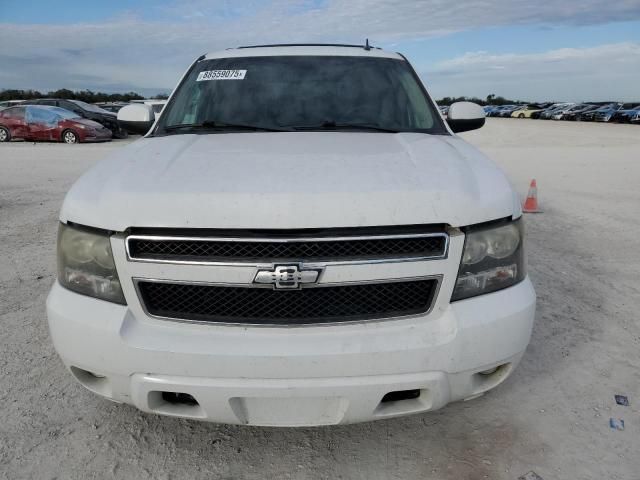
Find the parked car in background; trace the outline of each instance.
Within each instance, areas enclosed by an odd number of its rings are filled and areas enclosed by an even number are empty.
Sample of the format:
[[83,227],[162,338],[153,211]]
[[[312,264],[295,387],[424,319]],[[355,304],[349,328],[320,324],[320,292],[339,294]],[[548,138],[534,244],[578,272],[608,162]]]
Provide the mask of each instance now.
[[634,104],[628,104],[618,103],[616,104],[612,104],[605,108],[598,109],[593,116],[593,120],[597,122],[607,122],[612,121],[617,112],[621,111],[626,109],[633,108]]
[[103,109],[97,106],[79,100],[59,99],[38,99],[36,100],[29,100],[24,104],[36,105],[57,106],[73,112],[83,118],[97,122],[110,130],[115,138],[126,138],[127,133],[120,125],[117,120],[116,114]]
[[500,106],[496,106],[487,113],[487,116],[496,117],[501,116],[502,112],[512,107],[512,105],[502,105]]
[[533,119],[540,119],[543,112],[545,112],[548,107],[547,107],[544,109],[535,111],[531,113],[530,118]]
[[551,119],[557,114],[575,105],[575,103],[567,103],[561,104],[556,106],[552,108],[545,109],[541,114],[540,119]]
[[449,110],[449,106],[447,105],[443,105],[445,106],[439,106],[438,108],[443,116],[446,118]]
[[623,104],[622,108],[615,112],[612,117],[610,121],[618,123],[631,123],[631,117],[635,116],[640,113],[640,105],[636,105],[628,108]]
[[557,104],[551,104],[540,110],[535,111],[531,113],[530,118],[535,119],[540,119],[542,114],[549,110],[557,107]]
[[512,112],[521,108],[521,105],[511,105],[504,108],[499,112],[498,116],[503,117],[510,117]]
[[581,121],[581,115],[585,113],[592,112],[600,108],[600,105],[587,104],[583,104],[580,108],[576,109],[572,109],[571,111],[565,112],[562,118],[563,120],[572,121]]
[[577,116],[576,120],[581,121],[594,121],[594,117],[600,112],[605,112],[610,110],[613,108],[617,108],[618,104],[616,103],[612,103],[610,104],[600,105],[595,108],[581,113]]
[[505,107],[503,106],[493,106],[486,112],[486,116],[491,117],[498,116],[498,113]]
[[0,142],[5,142],[14,139],[22,139],[32,141],[57,141],[71,144],[83,142],[111,141],[111,131],[98,123],[78,116],[73,112],[57,107],[33,105],[19,105],[0,111]]
[[491,117],[496,116],[497,112],[503,107],[500,106],[493,105],[484,107],[486,117]]
[[545,108],[539,111],[534,112],[531,114],[531,118],[538,119],[542,119],[544,114],[546,116],[549,112],[569,104],[565,103],[552,103],[554,104],[549,104],[545,106]]
[[551,115],[551,119],[556,120],[562,120],[566,114],[574,111],[578,111],[584,108],[585,104],[570,105],[572,106],[561,107],[555,110],[553,114]]
[[541,112],[540,113],[539,118],[542,119],[549,119],[554,114],[556,110],[557,110],[563,107],[553,106],[555,107],[545,109]]
[[527,105],[512,112],[510,117],[517,118],[531,118],[532,114],[544,110],[545,106],[533,104],[531,105]]

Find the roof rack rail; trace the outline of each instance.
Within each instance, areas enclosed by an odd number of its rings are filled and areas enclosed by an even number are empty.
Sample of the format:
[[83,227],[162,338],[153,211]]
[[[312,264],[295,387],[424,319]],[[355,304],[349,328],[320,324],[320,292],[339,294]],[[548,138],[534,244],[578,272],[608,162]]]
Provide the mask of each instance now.
[[279,44],[250,45],[246,46],[240,46],[236,48],[241,49],[258,48],[279,47],[336,47],[359,48],[363,48],[366,50],[374,49],[381,50],[381,47],[374,47],[369,45],[368,39],[367,38],[365,45],[347,44],[321,43],[301,43]]

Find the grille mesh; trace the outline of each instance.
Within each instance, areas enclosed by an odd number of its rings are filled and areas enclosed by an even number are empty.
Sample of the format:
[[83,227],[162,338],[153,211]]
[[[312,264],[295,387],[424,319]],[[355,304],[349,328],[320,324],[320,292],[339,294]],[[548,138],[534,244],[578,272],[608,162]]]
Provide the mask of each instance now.
[[269,288],[253,288],[169,283],[139,281],[138,286],[142,302],[150,314],[163,317],[208,322],[241,323],[272,325],[297,325],[395,317],[424,313],[430,309],[438,282],[434,278],[409,281],[307,288],[296,290],[276,290]]
[[446,237],[442,235],[427,237],[419,237],[376,239],[280,242],[266,241],[257,241],[183,240],[179,239],[163,240],[153,240],[133,238],[129,239],[129,251],[132,258],[167,260],[223,261],[248,261],[252,260],[269,261],[292,261],[304,259],[306,261],[391,258],[426,257],[436,257],[444,255],[446,247]]

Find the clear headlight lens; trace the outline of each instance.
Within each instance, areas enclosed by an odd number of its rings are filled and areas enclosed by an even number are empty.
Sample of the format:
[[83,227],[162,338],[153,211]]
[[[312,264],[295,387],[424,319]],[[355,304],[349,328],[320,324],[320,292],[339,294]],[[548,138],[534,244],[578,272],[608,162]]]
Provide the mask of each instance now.
[[513,285],[524,279],[526,275],[526,269],[523,246],[523,228],[522,219],[497,226],[475,228],[471,228],[466,231],[465,245],[455,288],[452,297],[452,301],[458,300],[496,291]]
[[57,255],[58,259],[58,280],[61,285],[75,292],[97,298],[121,304],[126,304],[113,259],[109,236],[102,232],[60,224],[58,235]]

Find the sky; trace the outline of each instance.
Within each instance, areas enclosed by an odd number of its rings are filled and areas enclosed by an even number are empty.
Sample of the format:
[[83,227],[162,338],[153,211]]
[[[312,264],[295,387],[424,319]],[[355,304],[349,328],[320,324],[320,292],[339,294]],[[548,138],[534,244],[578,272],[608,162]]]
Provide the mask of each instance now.
[[363,43],[367,37],[372,45],[399,52],[408,57],[434,97],[502,95],[509,98],[534,101],[551,100],[581,101],[640,100],[640,0],[217,0],[67,0],[60,2],[37,0],[0,0],[0,88],[37,89],[43,91],[64,88],[112,92],[136,91],[146,96],[170,91],[194,59],[204,53],[242,45],[278,43]]

